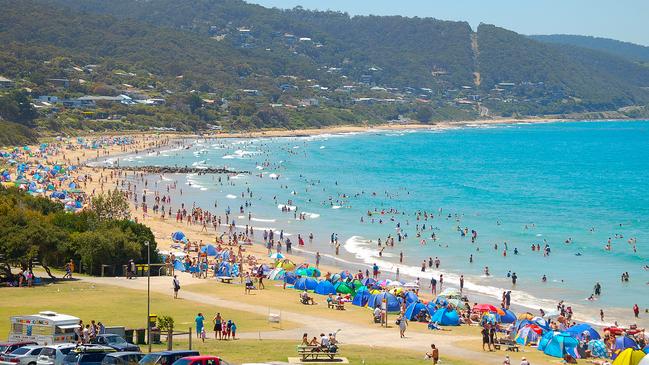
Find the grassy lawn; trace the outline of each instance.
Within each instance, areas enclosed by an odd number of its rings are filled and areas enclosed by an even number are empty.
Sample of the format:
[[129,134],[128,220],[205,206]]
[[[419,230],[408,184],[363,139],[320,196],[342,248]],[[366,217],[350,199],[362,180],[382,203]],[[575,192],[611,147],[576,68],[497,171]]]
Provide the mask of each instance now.
[[[251,295],[245,295],[243,286],[236,284],[222,284],[213,282],[185,285],[183,290],[204,294],[211,294],[217,297],[250,304],[258,304],[263,303],[275,309],[307,314],[325,318],[340,320],[360,325],[372,325],[380,329],[379,325],[373,324],[372,313],[369,309],[351,305],[351,303],[346,303],[344,311],[329,309],[326,304],[326,296],[310,293],[318,305],[307,306],[300,303],[298,299],[300,292],[289,288],[285,290],[275,282],[271,281],[265,283],[267,289],[253,291]],[[435,335],[450,335],[455,336],[460,335],[480,337],[477,327],[460,326],[458,327],[445,327],[445,331],[436,331]],[[428,333],[427,324],[411,322],[407,331],[424,332]],[[394,326],[395,314],[390,314],[388,319],[390,326]]]
[[[0,339],[5,339],[9,332],[9,317],[15,315],[26,315],[48,310],[76,316],[87,322],[91,320],[100,321],[107,326],[125,326],[129,328],[146,328],[146,318],[147,299],[145,291],[131,290],[109,285],[95,285],[88,283],[66,281],[34,288],[0,288],[2,299],[0,307]],[[206,327],[210,328],[211,318],[218,311],[227,319],[235,320],[239,332],[260,331],[269,331],[274,329],[267,321],[265,316],[225,308],[221,308],[181,299],[175,300],[170,296],[151,293],[151,313],[172,316],[179,331],[195,326],[194,318],[198,312],[202,312],[206,319]],[[296,324],[285,321],[281,324],[284,329],[295,328]]]
[[[193,347],[203,354],[212,354],[223,358],[231,363],[238,364],[245,362],[287,361],[287,357],[297,357],[296,350],[297,341],[269,340],[248,340],[224,341],[206,340],[205,344],[195,342]],[[341,350],[341,356],[348,358],[351,364],[380,365],[397,365],[430,364],[430,360],[424,360],[425,348],[421,353],[390,348],[366,346],[342,345]],[[471,363],[449,359],[442,354],[442,363],[453,365],[467,365]],[[174,349],[187,348],[187,342],[174,342]],[[166,349],[163,345],[158,349]]]

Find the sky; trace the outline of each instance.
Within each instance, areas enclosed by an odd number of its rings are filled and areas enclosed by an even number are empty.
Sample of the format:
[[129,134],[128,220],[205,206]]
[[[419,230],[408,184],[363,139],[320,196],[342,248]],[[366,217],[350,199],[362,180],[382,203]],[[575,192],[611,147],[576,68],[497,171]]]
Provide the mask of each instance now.
[[292,8],[298,5],[308,9],[343,11],[353,15],[395,15],[429,17],[446,20],[468,21],[474,29],[481,23],[492,24],[524,34],[576,34],[610,38],[649,46],[649,28],[646,24],[649,13],[649,0],[444,0],[265,0],[247,0],[267,7]]

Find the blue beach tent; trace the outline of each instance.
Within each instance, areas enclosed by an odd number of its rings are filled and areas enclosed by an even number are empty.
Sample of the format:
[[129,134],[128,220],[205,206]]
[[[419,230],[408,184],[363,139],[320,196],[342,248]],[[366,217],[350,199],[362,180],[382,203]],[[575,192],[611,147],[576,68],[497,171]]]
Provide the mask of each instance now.
[[601,337],[597,331],[593,329],[590,325],[586,324],[578,324],[567,329],[565,332],[569,334],[579,340],[583,340],[583,333],[588,331],[591,340],[597,340],[601,338]]
[[563,358],[567,354],[577,358],[579,357],[577,353],[576,349],[579,344],[578,340],[567,333],[557,332],[548,332],[543,337],[539,344],[538,349],[547,355],[559,358]]
[[296,282],[297,278],[296,274],[293,272],[285,272],[283,280],[288,284],[293,284]]
[[405,302],[407,306],[408,306],[413,303],[416,303],[419,299],[417,295],[414,292],[410,291],[405,294]]
[[331,282],[327,280],[322,280],[324,281],[319,282],[316,287],[314,291],[316,293],[321,295],[336,294],[335,288]]
[[298,290],[308,290],[312,291],[315,290],[318,285],[318,281],[314,279],[309,277],[302,277],[298,279],[297,279],[294,284],[294,288]]
[[398,298],[392,294],[384,292],[378,294],[371,296],[368,302],[368,307],[375,308],[380,306],[385,298],[387,305],[387,312],[400,312],[400,302]]
[[427,307],[422,303],[420,302],[414,302],[409,305],[406,309],[405,314],[404,312],[405,317],[409,320],[413,320],[422,310],[426,311],[428,313]]
[[217,249],[213,245],[209,244],[208,245],[201,248],[201,252],[205,253],[209,256],[216,256],[217,254]]
[[174,270],[181,271],[179,272],[183,272],[185,271],[185,267],[183,263],[179,260],[175,260],[174,265]]
[[367,291],[359,291],[361,292],[357,292],[352,301],[352,305],[363,307],[367,305],[369,300],[372,295]]
[[460,325],[460,321],[458,313],[455,310],[446,308],[441,308],[434,313],[431,319],[431,321],[443,326],[456,326]]

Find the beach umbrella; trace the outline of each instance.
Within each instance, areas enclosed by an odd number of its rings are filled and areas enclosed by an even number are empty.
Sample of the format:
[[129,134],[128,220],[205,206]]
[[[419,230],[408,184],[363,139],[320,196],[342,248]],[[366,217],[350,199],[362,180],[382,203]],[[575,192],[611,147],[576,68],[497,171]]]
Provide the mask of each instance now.
[[278,268],[274,268],[276,269],[271,270],[269,274],[268,275],[269,280],[281,280],[283,279],[286,272],[284,269]]
[[307,277],[304,277],[297,279],[294,284],[294,288],[298,290],[308,290],[312,291],[315,290],[318,285],[318,283],[315,279]]
[[359,291],[361,292],[357,292],[352,301],[352,305],[358,306],[362,307],[367,305],[370,297],[371,297],[371,294],[367,291]]
[[478,304],[474,306],[473,305],[472,311],[474,312],[478,312],[482,313],[487,312],[496,313],[500,315],[504,315],[505,314],[503,310],[492,305],[488,304]]
[[176,231],[178,232],[174,232],[171,236],[171,238],[175,243],[180,242],[186,239],[186,237],[184,233],[180,231]]
[[636,341],[632,338],[628,336],[618,336],[615,340],[615,349],[618,350],[624,350],[628,348],[630,348],[637,349],[638,347]]
[[647,355],[642,351],[630,348],[628,348],[619,353],[611,365],[639,365],[643,358]]
[[352,294],[355,292],[354,291],[353,287],[350,287],[350,285],[344,282],[337,282],[334,286],[337,293],[346,294]]
[[316,293],[321,295],[336,294],[336,291],[333,284],[327,280],[323,280],[319,282],[314,291]]
[[534,324],[528,324],[521,328],[517,333],[515,339],[517,343],[523,345],[527,345],[532,342],[536,342],[540,338],[543,331],[540,327]]
[[460,320],[458,312],[456,310],[445,307],[446,308],[441,308],[434,312],[434,313],[431,317],[431,322],[436,323],[442,326],[460,326]]
[[284,259],[277,263],[276,267],[285,269],[286,271],[295,269],[296,266],[295,263],[288,259]]
[[579,324],[568,328],[565,332],[578,339],[578,340],[582,340],[584,336],[584,332],[588,333],[591,340],[597,340],[601,338],[598,332],[591,327],[590,325],[586,324]]
[[515,323],[516,321],[516,316],[514,312],[508,309],[501,308],[502,311],[503,309],[504,315],[499,316],[501,317],[500,319],[501,323]]
[[274,253],[268,256],[271,258],[277,260],[285,258],[283,257],[285,256],[280,253],[276,253],[278,252]]
[[453,288],[445,288],[439,295],[450,299],[451,298],[456,298],[460,299],[462,295],[457,289]]
[[649,355],[645,355],[644,359],[643,357],[642,360],[637,364],[640,365],[649,365]]
[[526,312],[518,315],[517,319],[522,320],[532,320],[534,317],[534,315],[528,312]]
[[588,342],[588,347],[593,357],[606,358],[608,357],[608,352],[605,344],[603,340],[599,339],[600,340],[592,340]]
[[201,248],[201,252],[205,253],[208,256],[216,256],[217,254],[217,248],[210,244],[207,245]]

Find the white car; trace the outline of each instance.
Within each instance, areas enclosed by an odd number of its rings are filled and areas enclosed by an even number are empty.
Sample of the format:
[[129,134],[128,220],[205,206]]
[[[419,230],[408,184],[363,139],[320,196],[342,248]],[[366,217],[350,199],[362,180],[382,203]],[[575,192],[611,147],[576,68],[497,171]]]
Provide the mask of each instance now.
[[0,365],[36,365],[37,359],[43,348],[43,346],[37,345],[27,345],[19,348],[8,354],[3,354],[0,360]]
[[37,360],[36,365],[62,365],[63,359],[70,351],[77,346],[74,344],[67,343],[63,344],[51,345],[44,347],[39,356]]

